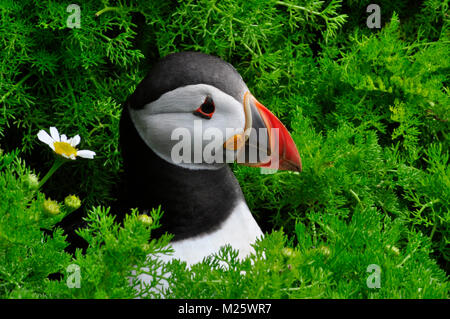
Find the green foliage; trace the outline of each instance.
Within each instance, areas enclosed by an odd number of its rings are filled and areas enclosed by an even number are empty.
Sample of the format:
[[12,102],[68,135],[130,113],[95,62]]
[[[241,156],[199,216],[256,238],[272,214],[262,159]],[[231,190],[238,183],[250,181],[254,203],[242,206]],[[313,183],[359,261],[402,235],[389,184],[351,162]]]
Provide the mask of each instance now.
[[[86,251],[77,250],[73,256],[63,251],[68,244],[60,228],[54,225],[68,212],[62,205],[62,213],[55,216],[46,214],[43,208],[43,194],[30,187],[27,181],[30,172],[15,153],[0,156],[0,184],[4,190],[0,196],[0,298],[161,298],[160,287],[166,284],[169,289],[164,295],[168,298],[448,298],[448,284],[445,274],[429,256],[431,249],[430,239],[415,231],[406,231],[400,219],[392,220],[376,208],[358,206],[349,221],[332,214],[310,213],[307,217],[310,227],[300,222],[295,224],[295,244],[281,231],[274,232],[255,244],[255,254],[242,261],[237,258],[237,253],[228,246],[190,269],[177,260],[165,265],[155,255],[170,254],[169,236],[149,241],[151,230],[156,228],[162,213],[159,208],[150,212],[153,223],[143,222],[135,209],[127,216],[122,225],[118,224],[107,208],[97,206],[90,211],[86,218],[87,226],[78,232],[89,244]],[[367,288],[367,266],[373,263],[381,266],[381,289],[375,290]],[[143,286],[137,277],[144,273],[153,277],[151,285]],[[72,286],[75,269],[79,271],[79,286]],[[57,273],[62,278],[49,280]],[[142,286],[140,293],[132,287]]]
[[[308,219],[323,229],[323,236],[317,236],[301,223],[296,224],[295,230],[297,245],[292,246],[282,232],[274,232],[256,244],[256,254],[242,262],[237,261],[237,252],[228,247],[215,256],[192,267],[191,271],[183,272],[184,265],[176,262],[171,265],[176,284],[169,297],[186,298],[448,298],[448,285],[445,275],[428,256],[430,252],[430,240],[419,233],[411,232],[407,234],[407,241],[402,242],[403,225],[397,221],[392,221],[374,208],[357,209],[349,223],[335,216],[320,214],[309,214]],[[374,263],[381,267],[381,289],[369,289],[366,282],[370,274],[366,267]]]
[[[118,124],[122,104],[158,57],[177,51],[194,50],[214,54],[233,64],[242,75],[253,94],[287,125],[300,151],[304,171],[299,174],[288,172],[263,174],[256,168],[232,166],[251,210],[266,231],[276,230],[258,244],[256,256],[239,263],[231,250],[225,249],[217,259],[211,258],[188,271],[177,261],[169,267],[175,281],[169,281],[169,297],[276,298],[448,298],[450,193],[449,148],[449,89],[450,59],[448,1],[428,0],[419,4],[402,1],[379,1],[382,17],[382,30],[369,29],[366,25],[368,1],[255,1],[79,1],[81,12],[81,28],[66,28],[67,3],[5,0],[0,3],[0,108],[0,146],[11,153],[1,156],[0,249],[0,296],[5,298],[132,297],[135,293],[127,284],[132,265],[149,267],[149,272],[158,279],[158,262],[144,259],[148,252],[163,252],[167,237],[144,246],[149,235],[145,227],[156,227],[159,212],[154,210],[153,226],[143,226],[134,211],[120,227],[103,207],[113,205],[120,193],[121,156],[118,147]],[[36,140],[37,131],[55,126],[69,136],[81,134],[83,147],[97,152],[95,160],[66,164],[54,175],[40,192],[34,189],[30,171],[17,157],[18,153],[41,178],[51,165],[50,152]],[[83,206],[72,214],[86,215],[88,227],[80,233],[90,244],[85,254],[78,250],[73,257],[63,251],[67,243],[61,230],[54,225],[69,211],[61,204],[61,215],[49,216],[42,211],[43,202],[50,197],[61,202],[69,194],[76,194],[83,199]],[[66,266],[77,263],[83,272],[82,289],[66,288]],[[382,268],[381,289],[368,289],[366,283],[367,267],[375,263]],[[63,273],[62,280],[47,280],[48,274]],[[155,296],[155,286],[146,289],[147,296]]]
[[304,171],[300,176],[292,173],[280,173],[275,176],[261,176],[253,170],[237,168],[239,179],[243,181],[244,190],[253,212],[261,211],[261,215],[270,210],[274,225],[292,229],[295,221],[304,219],[308,212],[320,210],[329,213],[348,216],[360,202],[379,207],[387,214],[393,214],[406,220],[409,225],[425,232],[432,237],[441,259],[447,265],[448,261],[449,219],[449,204],[448,133],[449,103],[448,90],[445,86],[448,76],[449,48],[442,42],[436,42],[418,52],[411,48],[424,43],[406,44],[398,38],[399,23],[395,15],[392,20],[377,36],[353,36],[355,43],[348,53],[340,52],[341,58],[333,60],[329,57],[337,52],[329,52],[329,48],[324,48],[324,57],[318,60],[322,74],[315,74],[310,87],[300,95],[290,95],[288,105],[298,105],[290,117],[296,143],[301,151]]
[[[155,276],[154,285],[158,285],[160,276],[165,274],[160,261],[147,259],[146,255],[163,254],[171,252],[167,245],[171,237],[164,236],[157,240],[149,241],[152,229],[159,227],[159,219],[162,213],[159,209],[149,212],[154,222],[150,225],[140,221],[137,211],[133,210],[120,226],[109,213],[109,208],[94,207],[86,217],[87,227],[79,231],[79,235],[90,244],[85,253],[78,249],[73,256],[63,251],[68,245],[62,229],[55,225],[71,210],[61,203],[61,212],[56,215],[48,214],[44,206],[44,194],[31,187],[28,182],[30,171],[15,153],[0,155],[0,183],[2,191],[0,195],[0,298],[132,298],[138,296],[137,292],[133,287],[138,285],[137,276],[144,272]],[[80,270],[80,288],[72,288],[66,283],[71,281],[71,264]],[[143,287],[140,293],[147,296],[155,296],[156,292],[149,287]],[[144,270],[131,272],[133,267]],[[55,281],[49,279],[56,275]]]
[[45,285],[44,281],[47,276],[60,270],[62,266],[70,260],[69,255],[63,252],[67,245],[61,229],[57,229],[52,235],[45,234],[41,229],[47,229],[63,218],[64,212],[56,216],[48,215],[43,208],[45,198],[42,193],[35,194],[35,190],[29,187],[27,180],[30,172],[14,153],[0,156],[0,183],[2,191],[0,195],[0,297],[31,297],[38,298],[45,295]]

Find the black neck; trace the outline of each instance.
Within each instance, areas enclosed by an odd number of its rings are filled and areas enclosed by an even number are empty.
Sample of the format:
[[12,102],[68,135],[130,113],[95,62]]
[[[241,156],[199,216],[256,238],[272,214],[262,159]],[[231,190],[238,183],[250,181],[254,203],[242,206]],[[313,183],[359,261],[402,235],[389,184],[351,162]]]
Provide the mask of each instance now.
[[243,198],[242,192],[237,181],[228,165],[212,170],[192,170],[169,163],[158,156],[149,148],[138,134],[131,121],[128,110],[125,108],[122,115],[120,127],[122,152],[124,159],[124,166],[127,178],[127,189],[129,206],[139,208],[141,212],[161,205],[164,214],[160,222],[163,226],[152,233],[152,237],[159,236],[166,232],[174,234],[174,241],[213,231],[227,218],[239,200]]

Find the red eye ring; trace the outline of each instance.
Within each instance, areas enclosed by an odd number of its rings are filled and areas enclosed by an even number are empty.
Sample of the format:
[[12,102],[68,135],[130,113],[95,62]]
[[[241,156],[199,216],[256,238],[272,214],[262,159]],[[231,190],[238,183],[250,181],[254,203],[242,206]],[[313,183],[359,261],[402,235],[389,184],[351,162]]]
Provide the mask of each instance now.
[[210,96],[207,96],[202,104],[198,109],[194,111],[194,114],[206,119],[211,119],[215,111],[215,106],[214,102]]

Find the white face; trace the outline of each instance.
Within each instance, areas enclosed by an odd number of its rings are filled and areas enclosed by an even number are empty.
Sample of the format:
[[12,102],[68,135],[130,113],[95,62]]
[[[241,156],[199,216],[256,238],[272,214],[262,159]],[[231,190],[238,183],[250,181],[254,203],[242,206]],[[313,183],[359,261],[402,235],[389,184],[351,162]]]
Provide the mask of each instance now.
[[[233,136],[244,131],[245,123],[245,114],[243,104],[231,96],[212,86],[204,84],[198,84],[181,87],[164,94],[157,100],[146,105],[141,109],[137,110],[129,108],[131,118],[140,136],[155,153],[166,161],[181,166],[193,169],[213,169],[225,165],[223,161],[232,162],[236,156],[235,151],[222,148],[224,143]],[[195,113],[208,97],[214,102],[214,111],[210,118],[205,118]],[[180,163],[179,156],[173,156],[181,154],[183,159]],[[211,153],[211,149],[217,150]],[[190,150],[188,155],[185,151]],[[184,147],[181,152],[180,147]],[[223,151],[223,156],[219,153]]]

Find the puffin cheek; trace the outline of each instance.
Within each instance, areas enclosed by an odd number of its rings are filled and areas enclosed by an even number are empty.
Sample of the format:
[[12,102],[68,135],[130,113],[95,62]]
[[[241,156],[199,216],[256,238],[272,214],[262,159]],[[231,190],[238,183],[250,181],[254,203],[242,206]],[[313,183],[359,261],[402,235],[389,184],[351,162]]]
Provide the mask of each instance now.
[[[136,123],[136,127],[140,136],[151,149],[159,156],[169,161],[172,161],[172,151],[176,144],[180,142],[180,141],[185,142],[191,138],[191,133],[193,128],[188,125],[185,127],[180,126],[179,116],[176,114],[155,114],[147,117],[139,123]],[[187,122],[182,121],[183,124]]]

